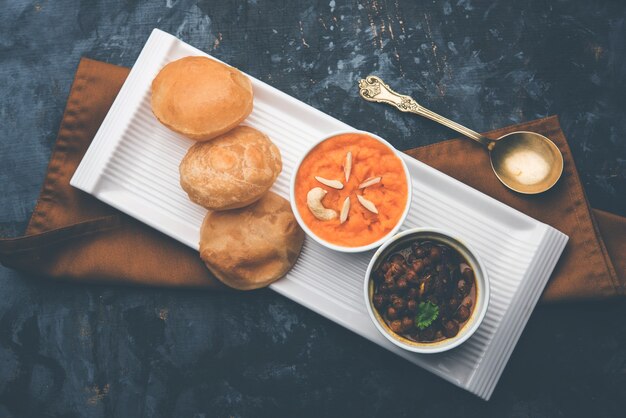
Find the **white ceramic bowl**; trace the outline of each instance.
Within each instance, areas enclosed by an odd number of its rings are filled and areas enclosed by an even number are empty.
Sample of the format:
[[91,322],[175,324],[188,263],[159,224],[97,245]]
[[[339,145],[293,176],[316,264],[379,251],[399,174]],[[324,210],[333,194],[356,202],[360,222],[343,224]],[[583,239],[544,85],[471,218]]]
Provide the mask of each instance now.
[[[490,298],[490,286],[485,267],[477,255],[468,244],[445,231],[435,228],[415,228],[401,232],[392,238],[379,248],[373,256],[368,266],[365,277],[364,290],[365,301],[369,315],[374,324],[381,334],[395,345],[409,351],[420,353],[437,353],[449,350],[465,342],[479,327],[486,314]],[[403,337],[393,332],[387,325],[372,304],[373,289],[372,274],[385,257],[417,239],[429,240],[441,242],[457,250],[467,261],[474,272],[476,288],[476,299],[474,309],[467,323],[463,326],[455,337],[432,343],[419,343]]]
[[[404,222],[408,214],[410,208],[412,197],[412,191],[411,178],[407,167],[398,150],[385,140],[378,136],[369,132],[357,130],[346,130],[344,131],[336,131],[322,138],[311,146],[302,156],[297,162],[291,176],[290,189],[290,199],[292,210],[297,221],[307,235],[319,243],[333,250],[348,253],[356,253],[371,250],[378,247],[397,232]],[[298,171],[302,163],[308,154],[317,146],[321,143],[333,137],[344,134],[350,134],[352,133],[363,134],[367,135],[388,147],[394,153],[398,156],[402,165],[407,181],[407,201],[406,206],[397,224],[389,233],[372,243],[362,246],[353,247],[343,246],[331,243],[317,236],[306,224],[302,218],[295,202],[295,184]]]

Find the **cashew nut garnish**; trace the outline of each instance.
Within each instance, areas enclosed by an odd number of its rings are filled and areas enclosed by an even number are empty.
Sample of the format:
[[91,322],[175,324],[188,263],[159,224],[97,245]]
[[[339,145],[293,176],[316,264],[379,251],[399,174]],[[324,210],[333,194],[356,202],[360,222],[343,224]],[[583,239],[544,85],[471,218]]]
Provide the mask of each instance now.
[[[322,201],[328,192],[320,187],[315,187],[308,192],[307,197],[307,205],[312,214],[319,220],[324,221],[333,220],[339,216],[340,224],[346,223],[351,206],[350,196],[346,197],[343,202],[339,213],[333,209],[327,208],[323,205]],[[334,180],[327,179],[320,176],[313,176],[318,182],[328,187],[339,190],[343,189],[344,185],[341,181],[333,179]],[[343,168],[346,184],[349,181],[351,174],[353,163],[353,157],[351,152],[347,152],[344,163]],[[379,213],[374,203],[367,199],[361,195],[357,195],[358,202],[367,210],[375,214]],[[382,176],[368,178],[359,184],[358,189],[363,189],[381,182]]]
[[357,198],[363,207],[373,213],[378,214],[378,211],[374,203],[368,200],[361,195],[357,195]]
[[344,168],[345,181],[348,182],[350,177],[352,166],[352,153],[349,151],[346,155],[345,159]]
[[338,180],[330,180],[319,176],[315,176],[315,179],[319,182],[329,187],[336,189],[343,189],[343,184]]
[[362,182],[358,187],[358,189],[362,189],[378,183],[381,181],[382,177],[372,177]]
[[350,198],[346,197],[343,203],[342,208],[340,214],[340,224],[342,224],[347,220],[350,207]]
[[309,209],[316,218],[322,221],[326,221],[334,219],[338,216],[336,211],[324,207],[322,201],[327,193],[327,191],[319,187],[315,187],[308,192],[307,197],[307,205]]

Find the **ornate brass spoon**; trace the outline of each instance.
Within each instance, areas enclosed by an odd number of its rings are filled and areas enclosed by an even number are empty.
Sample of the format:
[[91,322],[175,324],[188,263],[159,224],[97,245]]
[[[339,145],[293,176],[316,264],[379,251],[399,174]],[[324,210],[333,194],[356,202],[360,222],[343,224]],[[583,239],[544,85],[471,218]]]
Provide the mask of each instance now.
[[420,105],[410,96],[402,95],[394,91],[378,77],[371,75],[359,81],[360,94],[365,100],[389,104],[401,111],[413,113],[423,116],[448,127],[482,144],[489,151],[492,168],[499,180],[507,187],[517,192],[527,194],[535,194],[543,192],[551,188],[559,179],[563,170],[563,157],[557,146],[550,140],[544,136],[537,133],[522,131],[510,133],[493,140],[433,112]]

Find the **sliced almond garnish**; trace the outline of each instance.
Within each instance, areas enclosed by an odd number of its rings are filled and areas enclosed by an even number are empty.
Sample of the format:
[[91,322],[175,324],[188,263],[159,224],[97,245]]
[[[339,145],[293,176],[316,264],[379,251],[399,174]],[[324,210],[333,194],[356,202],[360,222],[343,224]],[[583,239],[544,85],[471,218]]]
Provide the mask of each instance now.
[[308,192],[307,197],[307,205],[312,214],[318,219],[324,221],[331,220],[337,217],[337,212],[331,209],[325,208],[323,205],[322,200],[328,192],[320,187],[315,187]]
[[378,214],[378,211],[374,203],[365,198],[361,195],[357,195],[357,198],[363,207],[373,213]]
[[343,184],[338,180],[330,180],[319,176],[315,176],[315,179],[319,182],[329,187],[336,189],[343,189]]
[[340,214],[340,223],[342,224],[347,220],[350,207],[350,198],[346,197],[343,203],[342,208]]
[[349,150],[346,155],[345,159],[344,168],[345,181],[348,182],[350,177],[352,166],[352,154]]
[[358,187],[358,189],[362,189],[378,183],[381,181],[382,177],[372,177],[362,182]]

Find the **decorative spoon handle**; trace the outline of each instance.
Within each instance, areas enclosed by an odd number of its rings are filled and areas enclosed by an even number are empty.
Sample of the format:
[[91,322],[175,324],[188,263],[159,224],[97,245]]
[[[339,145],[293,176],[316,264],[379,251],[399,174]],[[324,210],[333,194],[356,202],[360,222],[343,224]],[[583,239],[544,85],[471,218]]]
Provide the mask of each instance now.
[[370,75],[363,79],[359,80],[360,96],[368,101],[383,103],[389,104],[401,111],[406,112],[414,113],[432,120],[450,128],[480,143],[485,146],[490,150],[496,142],[480,134],[457,123],[433,112],[420,105],[410,96],[400,94],[394,91],[377,76]]

